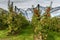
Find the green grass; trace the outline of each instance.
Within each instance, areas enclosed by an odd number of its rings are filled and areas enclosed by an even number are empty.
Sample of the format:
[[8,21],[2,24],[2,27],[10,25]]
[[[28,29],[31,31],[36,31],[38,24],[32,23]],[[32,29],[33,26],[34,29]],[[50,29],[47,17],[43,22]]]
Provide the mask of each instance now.
[[3,30],[4,31],[0,31],[0,40],[2,39],[5,40],[3,39],[9,40],[7,39],[14,40],[25,40],[23,39],[28,40],[33,40],[33,34],[24,33],[20,35],[10,36],[5,36],[7,35],[5,31]]
[[21,34],[12,36],[6,36],[7,34],[7,30],[0,30],[0,40],[33,40],[33,31],[31,27],[27,27],[27,28],[22,30]]
[[[33,40],[33,31],[32,27],[28,27],[24,29],[23,29],[21,33],[22,34],[11,36],[6,36],[7,34],[7,30],[0,30],[0,40]],[[51,31],[48,31],[48,35],[47,40],[60,40],[60,33],[55,32]]]
[[58,32],[49,31],[48,33],[48,37],[47,40],[60,40],[60,33]]

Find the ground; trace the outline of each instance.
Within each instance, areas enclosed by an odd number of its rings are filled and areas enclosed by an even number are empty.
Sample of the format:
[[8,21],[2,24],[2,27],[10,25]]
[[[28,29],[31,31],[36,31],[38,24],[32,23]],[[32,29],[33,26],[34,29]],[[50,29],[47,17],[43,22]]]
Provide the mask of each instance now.
[[7,30],[0,30],[0,40],[33,40],[33,32],[31,27],[27,28],[25,30],[23,29],[21,34],[12,36],[6,36],[7,34]]
[[[6,36],[7,34],[7,30],[0,30],[0,40],[33,40],[33,31],[31,27],[30,27],[26,29],[23,29],[22,33],[18,35],[10,36]],[[48,40],[60,40],[60,33],[59,32],[57,33],[58,32],[49,31],[49,35],[47,39]]]

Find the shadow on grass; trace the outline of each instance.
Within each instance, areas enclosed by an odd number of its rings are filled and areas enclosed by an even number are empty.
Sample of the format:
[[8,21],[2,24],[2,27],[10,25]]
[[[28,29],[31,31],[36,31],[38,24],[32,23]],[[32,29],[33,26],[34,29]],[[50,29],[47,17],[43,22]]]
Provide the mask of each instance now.
[[55,40],[54,35],[51,33],[49,33],[47,39],[48,40]]
[[17,32],[19,33],[13,36],[24,35],[26,36],[27,35],[32,35],[33,33],[33,28],[30,24],[29,26],[22,29],[20,30],[22,31]]
[[49,31],[48,34],[47,40],[55,40],[59,37],[60,39],[60,33],[52,31]]
[[28,28],[22,29],[21,33],[19,33],[20,35],[23,34],[24,35],[25,34],[30,35],[28,34],[33,34],[33,28],[30,26],[26,27]]

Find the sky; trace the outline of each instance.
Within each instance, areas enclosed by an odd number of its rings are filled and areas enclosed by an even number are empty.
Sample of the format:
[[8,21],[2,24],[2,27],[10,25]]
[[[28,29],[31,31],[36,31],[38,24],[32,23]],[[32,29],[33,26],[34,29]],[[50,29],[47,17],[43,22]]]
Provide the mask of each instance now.
[[[14,7],[16,5],[18,7],[23,9],[30,8],[31,8],[32,5],[37,6],[35,5],[40,4],[41,6],[45,6],[45,7],[50,5],[50,2],[53,1],[53,3],[52,7],[55,7],[60,6],[60,0],[16,0],[11,0],[11,3],[13,1],[14,3]],[[8,0],[1,0],[0,3],[0,8],[8,9],[7,8],[7,4]]]
[[[37,4],[41,4],[40,5],[45,7],[50,5],[51,1],[53,2],[52,6],[53,8],[56,7],[60,6],[60,0],[11,0],[9,1],[14,2],[14,6],[18,6],[16,7],[24,9],[31,8],[33,4],[35,7]],[[0,0],[0,8],[2,8],[6,10],[7,10],[8,6],[7,7],[8,3],[8,0]],[[60,15],[60,10],[52,13],[53,15],[52,16]]]

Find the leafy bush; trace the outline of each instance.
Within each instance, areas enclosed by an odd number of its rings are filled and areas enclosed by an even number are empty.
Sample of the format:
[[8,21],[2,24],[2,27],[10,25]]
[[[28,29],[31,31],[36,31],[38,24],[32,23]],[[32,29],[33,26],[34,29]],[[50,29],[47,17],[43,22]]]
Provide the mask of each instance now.
[[9,31],[8,33],[11,34],[16,34],[22,31],[20,30],[27,26],[29,25],[29,24],[25,17],[20,14],[17,15],[13,16],[11,16],[9,15],[8,23],[9,25],[8,24],[9,28],[8,27]]
[[7,28],[8,27],[7,23],[6,19],[7,21],[7,14],[3,12],[1,13],[0,14],[0,29],[2,30]]
[[[55,32],[60,32],[60,18],[57,17],[53,17],[51,18],[51,15],[50,15],[50,7],[47,8],[45,12],[44,15],[41,16],[41,15],[40,16],[38,11],[37,13],[34,11],[33,17],[32,17],[32,20],[31,23],[32,23],[34,29],[33,29],[34,30],[34,34],[38,34],[39,32],[41,32],[43,36],[43,40],[45,35],[47,35],[48,34],[48,31],[55,31]],[[38,14],[39,16],[36,16]],[[40,13],[40,14],[42,14]],[[34,10],[34,9],[33,9]]]

